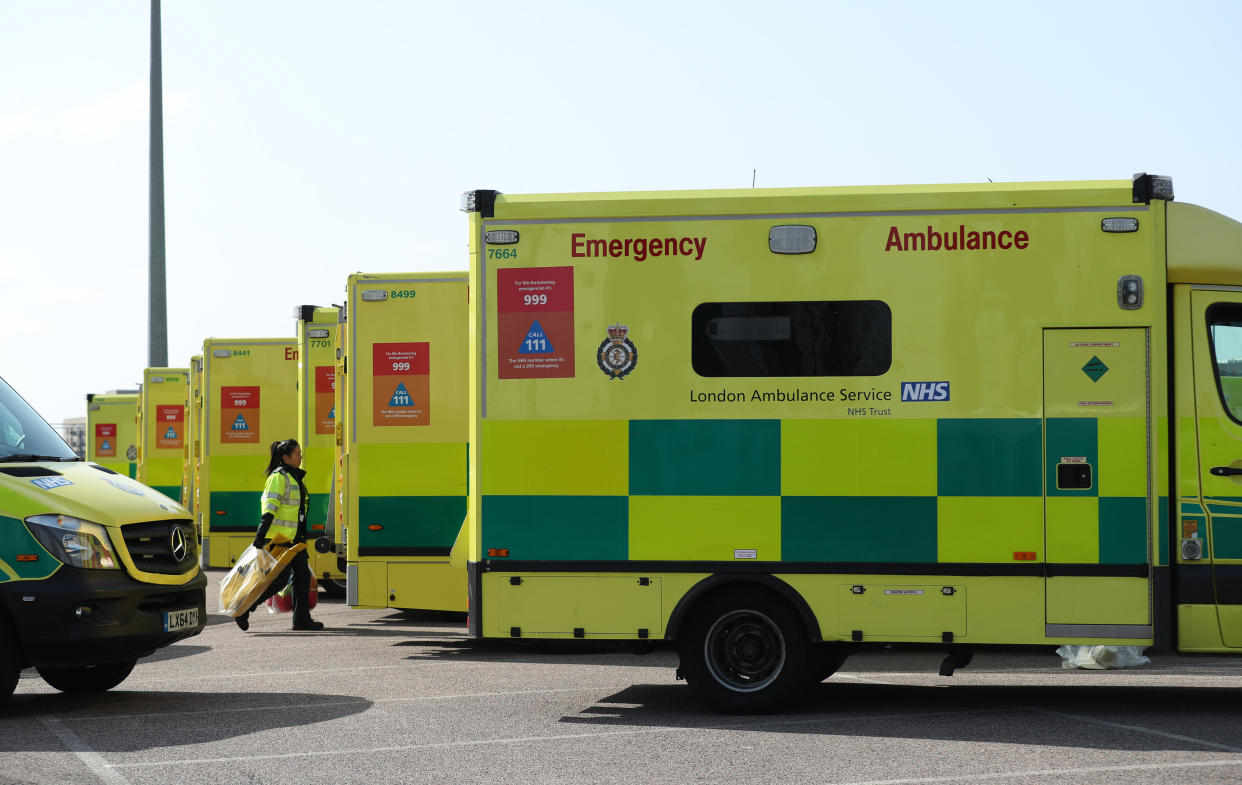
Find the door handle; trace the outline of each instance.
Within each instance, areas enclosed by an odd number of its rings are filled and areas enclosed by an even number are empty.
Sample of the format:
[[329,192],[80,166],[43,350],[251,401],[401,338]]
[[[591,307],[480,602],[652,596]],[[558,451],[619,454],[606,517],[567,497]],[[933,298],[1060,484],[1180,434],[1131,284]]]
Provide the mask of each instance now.
[[1242,476],[1242,468],[1237,468],[1229,466],[1219,466],[1210,468],[1210,473],[1215,476],[1227,477],[1232,476]]

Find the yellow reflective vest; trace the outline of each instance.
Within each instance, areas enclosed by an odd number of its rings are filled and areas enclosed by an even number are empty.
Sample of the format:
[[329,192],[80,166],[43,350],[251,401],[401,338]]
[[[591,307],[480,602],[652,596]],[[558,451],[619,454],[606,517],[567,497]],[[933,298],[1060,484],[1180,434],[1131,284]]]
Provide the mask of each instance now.
[[267,537],[274,541],[286,540],[291,541],[297,536],[300,510],[303,504],[302,494],[298,481],[282,468],[278,468],[268,475],[261,501],[261,516],[269,513],[273,515],[273,520],[268,530]]

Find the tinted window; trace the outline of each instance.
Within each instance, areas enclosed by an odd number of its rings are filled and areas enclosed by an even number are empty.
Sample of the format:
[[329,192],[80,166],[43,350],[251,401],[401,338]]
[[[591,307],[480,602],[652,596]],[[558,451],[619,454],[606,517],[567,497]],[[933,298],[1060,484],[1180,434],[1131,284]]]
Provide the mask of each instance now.
[[891,311],[885,303],[878,301],[803,301],[799,302],[756,302],[702,303],[692,313],[692,365],[698,376],[711,377],[875,376],[885,373],[891,365]]

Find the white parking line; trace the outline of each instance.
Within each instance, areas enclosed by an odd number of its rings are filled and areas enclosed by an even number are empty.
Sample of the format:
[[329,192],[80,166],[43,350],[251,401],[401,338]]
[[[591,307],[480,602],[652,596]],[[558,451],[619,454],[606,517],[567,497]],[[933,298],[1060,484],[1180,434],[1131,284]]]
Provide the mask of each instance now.
[[740,723],[733,725],[643,728],[585,733],[455,741],[424,744],[348,749],[316,750],[262,755],[232,756],[169,761],[108,764],[115,768],[143,768],[179,765],[194,765],[333,756],[366,756],[380,753],[416,751],[556,741],[660,734],[665,733],[738,730],[743,731],[763,730],[774,727],[878,720],[923,718],[935,716],[992,713],[1011,711],[1008,707],[960,711],[944,711],[917,713],[902,712],[886,715],[830,716]]
[[1242,753],[1242,748],[1234,746],[1212,742],[1207,740],[1130,724],[1125,724],[1079,715],[1038,708],[1033,711],[1045,714],[1119,729],[1136,731],[1147,734],[1195,744],[1234,753]]
[[111,721],[120,719],[186,716],[241,712],[269,712],[273,710],[302,710],[329,707],[427,701],[484,698],[496,698],[536,694],[609,691],[614,687],[585,687],[583,688],[569,688],[441,695],[413,696],[404,698],[365,699],[323,702],[311,702],[296,704],[275,704],[256,706],[224,707],[189,711],[169,712],[157,712],[79,717],[66,717],[63,721],[76,722]]
[[1064,776],[1104,772],[1163,770],[1213,767],[1242,766],[1242,760],[1215,760],[1143,764],[1015,771],[1011,772],[993,772],[978,774],[879,780],[856,781],[835,783],[832,785],[919,785],[927,783],[945,783],[983,781],[991,781],[1021,777],[1037,777]]
[[59,739],[72,752],[101,780],[108,785],[129,785],[129,781],[71,730],[64,726],[61,720],[49,718],[39,717],[39,721],[45,728]]
[[276,671],[244,672],[225,674],[215,674],[199,676],[175,676],[143,677],[127,680],[127,684],[135,682],[146,683],[168,681],[182,682],[197,681],[232,680],[266,676],[276,676],[283,677],[297,675],[333,673],[387,669],[400,669],[417,667],[418,663],[400,664],[313,669],[290,671],[286,670]]

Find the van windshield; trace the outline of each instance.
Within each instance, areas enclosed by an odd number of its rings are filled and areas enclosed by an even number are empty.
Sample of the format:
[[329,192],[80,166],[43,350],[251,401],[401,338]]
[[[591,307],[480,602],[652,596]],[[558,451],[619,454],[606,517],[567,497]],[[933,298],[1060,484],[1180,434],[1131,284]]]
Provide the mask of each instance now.
[[27,402],[10,387],[4,380],[0,378],[0,462],[14,462],[47,460],[68,461],[79,460],[75,454],[55,430],[42,419]]

